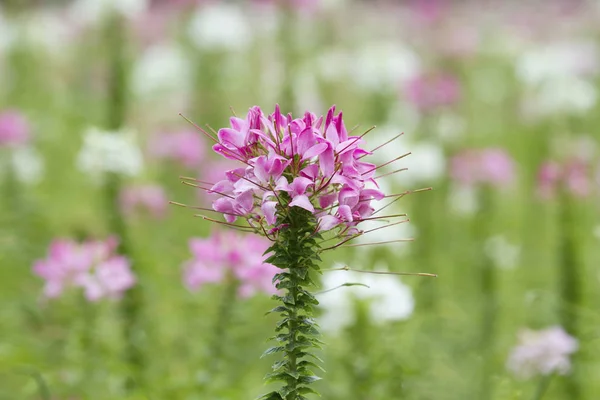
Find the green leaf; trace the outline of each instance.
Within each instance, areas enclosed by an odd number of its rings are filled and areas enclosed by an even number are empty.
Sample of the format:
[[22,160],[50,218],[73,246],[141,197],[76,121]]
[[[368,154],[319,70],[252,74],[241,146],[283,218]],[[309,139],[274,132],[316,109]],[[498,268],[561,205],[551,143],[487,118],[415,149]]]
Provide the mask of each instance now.
[[311,375],[313,376],[303,376],[298,379],[299,382],[307,384],[312,383],[316,381],[321,380],[322,378],[315,375]]
[[285,347],[283,346],[276,346],[268,349],[264,352],[263,353],[260,358],[263,358],[268,355],[274,354],[278,352],[282,352],[285,351]]
[[286,312],[292,311],[289,308],[285,306],[281,305],[272,309],[265,314],[266,315],[271,314],[269,313]]
[[320,393],[313,389],[309,387],[305,386],[302,386],[297,388],[297,392],[300,394],[315,394],[321,397]]

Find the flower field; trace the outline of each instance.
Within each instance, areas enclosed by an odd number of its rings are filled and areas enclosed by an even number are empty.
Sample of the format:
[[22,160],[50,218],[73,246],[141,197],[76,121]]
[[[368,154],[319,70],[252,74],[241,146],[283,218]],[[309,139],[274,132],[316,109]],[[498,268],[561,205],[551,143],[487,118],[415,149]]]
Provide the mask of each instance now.
[[595,1],[453,2],[446,0],[204,0],[113,0],[37,1],[0,1],[0,399],[82,400],[145,399],[201,400],[282,399],[373,400],[595,400],[600,389],[600,6]]

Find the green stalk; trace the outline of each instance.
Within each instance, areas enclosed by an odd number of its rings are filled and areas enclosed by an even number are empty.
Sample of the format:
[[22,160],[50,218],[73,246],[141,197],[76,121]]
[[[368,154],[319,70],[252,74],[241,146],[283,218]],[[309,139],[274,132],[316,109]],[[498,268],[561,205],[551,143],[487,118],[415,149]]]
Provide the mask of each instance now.
[[480,272],[480,286],[482,299],[481,314],[481,339],[480,343],[483,362],[480,399],[484,400],[492,398],[493,390],[491,377],[494,371],[493,359],[494,353],[496,330],[496,321],[498,317],[497,280],[495,267],[484,252],[484,242],[490,235],[490,229],[492,213],[492,198],[493,194],[490,187],[482,187],[480,193],[480,208],[476,218],[476,236],[481,239],[478,244],[478,261]]
[[278,390],[262,395],[261,400],[298,400],[305,399],[304,394],[317,392],[308,385],[319,379],[309,368],[320,366],[305,358],[310,357],[321,360],[311,352],[316,348],[320,348],[318,339],[319,333],[312,318],[313,308],[318,302],[308,289],[315,284],[310,277],[311,270],[319,271],[319,266],[315,263],[321,260],[318,255],[319,247],[316,240],[321,237],[315,233],[316,219],[310,212],[298,207],[289,208],[283,204],[278,213],[278,224],[288,226],[281,229],[277,241],[268,250],[273,254],[265,261],[285,270],[274,277],[277,289],[284,290],[286,294],[273,296],[282,304],[269,311],[279,313],[282,318],[278,323],[276,329],[277,335],[271,339],[278,341],[278,345],[267,350],[263,355],[282,353],[283,359],[273,364],[273,372],[267,375],[266,380],[283,382],[283,386]]
[[228,328],[230,325],[235,304],[236,304],[237,296],[239,285],[238,281],[230,274],[227,280],[225,289],[219,305],[217,317],[214,326],[212,343],[209,349],[210,353],[212,372],[215,375],[219,373],[223,364],[223,355],[224,345],[227,341],[226,339]]
[[[580,336],[578,311],[583,305],[583,264],[579,253],[577,235],[577,219],[575,213],[575,206],[570,195],[562,189],[560,200],[559,230],[560,234],[559,257],[559,289],[561,302],[560,307],[560,317],[563,328],[572,336],[576,338]],[[582,398],[581,384],[577,372],[577,356],[573,356],[573,372],[565,378],[565,390],[571,400],[577,400]]]
[[551,382],[553,375],[547,375],[542,378],[539,383],[534,396],[532,400],[542,400]]
[[[107,18],[105,31],[110,73],[108,85],[107,120],[107,128],[111,130],[118,130],[124,125],[127,108],[127,73],[125,41],[126,37],[125,24],[121,16],[114,13]],[[127,381],[127,387],[131,390],[140,384],[144,361],[139,341],[139,324],[142,298],[139,284],[126,291],[121,303],[121,312],[123,320],[123,329],[126,343],[125,354],[125,359],[131,370],[131,375]],[[133,260],[130,250],[129,239],[124,217],[119,207],[118,200],[121,185],[120,178],[117,174],[111,174],[106,177],[105,189],[108,220],[111,231],[119,237],[120,243],[118,251]]]

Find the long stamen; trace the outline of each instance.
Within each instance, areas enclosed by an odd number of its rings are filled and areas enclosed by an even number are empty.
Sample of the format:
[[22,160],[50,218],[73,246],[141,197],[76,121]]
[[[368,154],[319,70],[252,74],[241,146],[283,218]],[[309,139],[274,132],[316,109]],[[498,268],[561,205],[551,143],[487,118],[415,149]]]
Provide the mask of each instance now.
[[341,247],[358,247],[365,246],[378,245],[395,243],[408,242],[414,241],[414,238],[410,238],[406,239],[400,239],[389,241],[376,242],[359,244],[355,244],[345,245]]
[[361,139],[367,134],[376,128],[376,126],[374,125],[366,131],[361,135],[355,138],[354,140],[341,150],[337,152],[338,154],[342,153],[348,148],[359,140]]
[[395,195],[385,196],[386,198],[395,196],[397,198],[392,201],[379,209],[375,211],[374,211],[372,215],[374,215],[385,209],[393,204],[399,200],[403,197],[410,194],[426,191],[432,190],[431,186],[428,188],[424,188],[411,191],[407,191],[403,193]]
[[361,174],[361,176],[367,174],[392,163],[408,156],[412,154],[411,152],[408,152],[392,160],[380,165],[373,168]]
[[202,128],[183,115],[182,113],[177,114],[180,116],[190,124],[200,131],[201,132],[210,139],[216,143],[219,143],[218,139],[212,136]]
[[387,176],[392,175],[399,172],[406,171],[409,169],[407,168],[403,168],[387,173],[377,176],[374,179],[376,180]]
[[354,220],[358,222],[359,222],[371,220],[385,219],[390,218],[401,217],[405,217],[408,215],[404,213],[402,214],[397,214],[389,215],[385,216],[373,217],[364,218],[359,220]]
[[[374,153],[377,150],[381,148],[395,140],[404,134],[404,131],[393,138],[389,140],[381,145],[378,146],[372,150],[371,151],[370,153]],[[364,157],[369,154],[365,154],[365,155],[359,157],[359,159]]]
[[348,267],[348,266],[338,268],[322,269],[320,270],[324,272],[333,271],[351,271],[355,272],[372,274],[385,275],[390,275],[411,276],[415,276],[432,277],[437,278],[438,276],[437,274],[429,273],[416,273],[404,272],[382,271],[374,271],[354,269]]
[[204,184],[213,186],[215,184],[210,182],[200,180],[196,178],[183,176],[179,176],[180,181],[181,180],[192,181]]
[[363,232],[363,234],[366,234],[375,231],[393,226],[400,224],[409,222],[411,220],[407,219],[405,220],[393,223],[379,227],[368,230]]
[[210,212],[218,213],[219,214],[230,215],[238,217],[242,217],[243,215],[241,214],[231,213],[219,211],[212,209],[196,206],[192,206],[172,201],[169,201],[169,204],[175,205],[180,207],[199,210]]
[[235,197],[219,192],[197,185],[195,185],[191,183],[185,181],[181,181],[181,183],[186,185],[204,190],[208,192],[210,192],[218,194],[235,200]]
[[205,216],[201,214],[194,214],[195,217],[199,217],[205,220],[216,223],[224,225],[241,230],[245,230],[248,232],[255,232],[255,228],[248,226],[249,227],[242,226],[227,222],[221,221]]

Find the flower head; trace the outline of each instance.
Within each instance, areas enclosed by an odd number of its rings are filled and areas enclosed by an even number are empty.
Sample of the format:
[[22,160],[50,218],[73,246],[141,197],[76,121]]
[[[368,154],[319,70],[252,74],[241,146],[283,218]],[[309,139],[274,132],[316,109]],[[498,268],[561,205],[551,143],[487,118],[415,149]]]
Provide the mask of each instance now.
[[378,188],[375,178],[376,165],[363,161],[363,157],[372,154],[362,148],[363,140],[361,136],[350,136],[343,122],[342,113],[335,114],[335,106],[331,108],[325,117],[307,112],[301,119],[280,113],[279,106],[272,115],[265,115],[259,107],[252,107],[244,120],[232,116],[230,127],[219,129],[214,151],[226,158],[240,162],[240,167],[226,171],[226,179],[219,181],[206,190],[219,195],[213,204],[213,209],[222,213],[228,222],[233,223],[239,216],[245,219],[253,226],[260,226],[263,231],[270,231],[277,227],[277,214],[291,207],[299,207],[312,213],[318,219],[318,230],[325,232],[338,227],[343,234],[355,234],[359,232],[356,225],[375,213],[371,202],[383,199],[385,195]]
[[58,239],[51,243],[47,258],[35,262],[33,269],[34,273],[45,280],[44,295],[48,298],[55,298],[60,296],[66,289],[74,287],[83,289],[85,297],[90,301],[95,301],[105,298],[118,298],[126,290],[132,287],[136,281],[135,277],[131,271],[129,261],[124,257],[116,255],[115,251],[118,243],[113,237],[103,241],[88,241],[80,243],[70,240]]
[[488,184],[496,186],[505,186],[511,183],[514,178],[514,162],[510,155],[502,149],[496,148],[487,148],[489,149],[471,150],[465,150],[453,157],[450,166],[450,173],[452,178],[460,184],[466,186],[472,186],[478,184]]
[[588,161],[572,158],[562,163],[549,161],[542,164],[538,172],[538,192],[542,198],[549,198],[555,195],[560,186],[573,196],[582,198],[588,196],[592,191],[594,183],[592,167]]
[[407,99],[421,111],[427,111],[456,103],[460,97],[460,86],[458,80],[452,75],[439,73],[439,74],[418,76],[409,81],[405,88]]
[[202,138],[197,132],[187,131],[182,131],[167,133],[162,133],[155,136],[150,143],[149,148],[151,155],[160,159],[168,159],[181,164],[185,167],[190,168],[198,167],[204,158],[205,146]]
[[557,373],[562,375],[567,374],[570,370],[571,365],[569,356],[578,349],[578,344],[577,340],[566,333],[561,327],[556,326],[538,331],[534,331],[527,329],[520,332],[519,337],[519,344],[514,348],[509,357],[507,363],[507,368],[517,376],[524,379],[530,378],[536,375],[548,375],[552,373]]
[[17,147],[26,144],[29,139],[29,133],[30,129],[29,124],[25,117],[17,111],[13,110],[8,110],[0,113],[0,148],[5,147]]
[[121,208],[126,215],[134,214],[138,208],[142,208],[149,212],[154,218],[160,218],[165,215],[168,202],[167,197],[162,187],[155,185],[143,185],[139,186],[130,186],[123,188],[120,194],[120,200]]
[[207,283],[215,283],[231,278],[235,279],[239,282],[238,293],[240,297],[248,297],[257,292],[275,293],[275,289],[272,283],[273,276],[280,271],[274,266],[264,262],[266,258],[263,254],[269,246],[269,242],[265,239],[254,235],[240,235],[230,231],[226,232],[214,232],[208,239],[191,239],[189,245],[194,258],[184,264],[184,283],[191,290],[197,290]]

